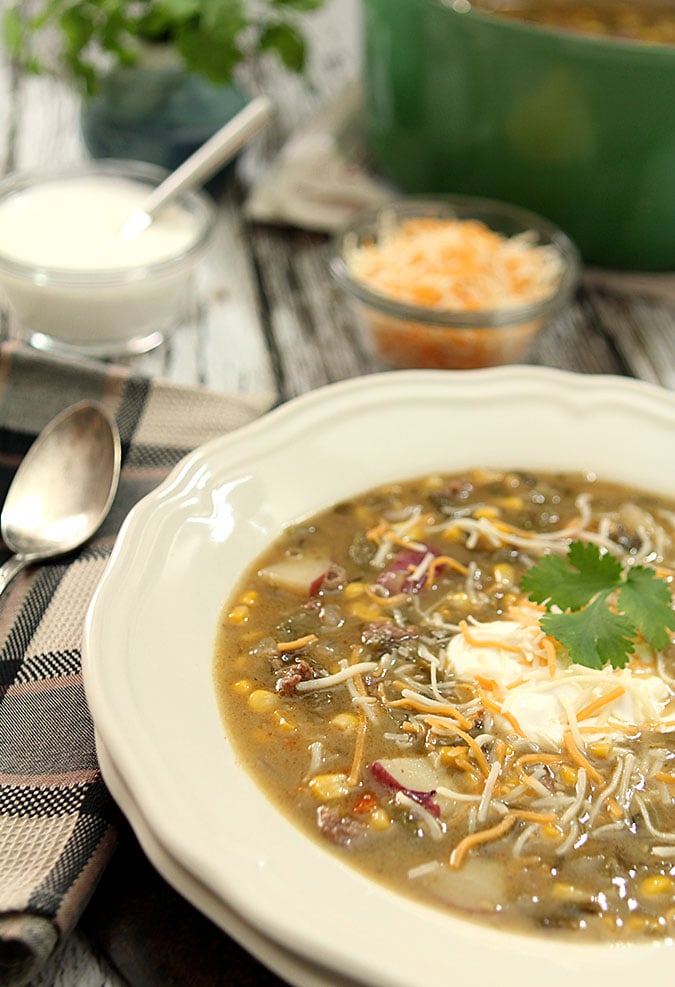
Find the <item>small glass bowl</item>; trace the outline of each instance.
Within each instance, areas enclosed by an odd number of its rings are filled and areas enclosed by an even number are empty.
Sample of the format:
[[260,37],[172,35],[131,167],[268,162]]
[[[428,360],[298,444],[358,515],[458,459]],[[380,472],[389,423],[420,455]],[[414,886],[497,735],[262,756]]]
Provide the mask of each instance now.
[[[154,260],[138,261],[128,266],[100,269],[48,266],[12,257],[9,251],[0,249],[0,290],[18,317],[22,334],[33,347],[63,355],[113,357],[144,353],[161,344],[167,334],[177,327],[185,312],[195,266],[203,256],[211,239],[215,223],[214,208],[203,193],[185,193],[176,204],[194,220],[194,237],[176,252]],[[49,171],[15,173],[0,183],[0,208],[10,197],[19,196],[47,183],[67,182],[93,178],[105,180],[130,180],[151,192],[168,174],[163,168],[141,162],[108,159]],[[66,228],[58,232],[66,241],[70,231]]]
[[[541,329],[567,305],[579,279],[580,261],[576,247],[562,231],[536,214],[496,200],[459,196],[436,198],[404,198],[359,215],[337,234],[330,266],[333,275],[354,306],[367,346],[379,362],[390,368],[468,369],[513,363],[523,356]],[[437,308],[404,302],[373,289],[353,273],[349,258],[361,247],[374,245],[405,222],[413,219],[437,219],[478,220],[503,237],[509,238],[530,232],[533,245],[554,253],[559,271],[550,293],[536,301],[475,310]]]

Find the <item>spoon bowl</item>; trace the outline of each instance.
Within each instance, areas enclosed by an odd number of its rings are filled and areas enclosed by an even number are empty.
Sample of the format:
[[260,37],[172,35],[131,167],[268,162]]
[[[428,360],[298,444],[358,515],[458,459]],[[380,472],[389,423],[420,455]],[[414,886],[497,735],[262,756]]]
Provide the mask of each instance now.
[[70,552],[88,540],[97,530],[108,513],[118,485],[121,462],[120,438],[115,422],[102,405],[92,401],[82,401],[66,409],[49,423],[31,446],[18,469],[10,486],[0,518],[0,529],[5,545],[14,554],[0,569],[0,593],[25,566]]

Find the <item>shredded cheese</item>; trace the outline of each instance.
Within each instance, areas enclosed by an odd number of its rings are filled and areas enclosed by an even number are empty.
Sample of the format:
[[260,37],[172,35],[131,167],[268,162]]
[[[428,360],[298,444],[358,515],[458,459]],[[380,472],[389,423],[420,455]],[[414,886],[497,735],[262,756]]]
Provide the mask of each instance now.
[[480,311],[525,304],[543,299],[554,293],[560,278],[560,260],[556,249],[536,244],[536,236],[529,232],[508,238],[479,221],[450,218],[417,218],[405,221],[394,227],[384,229],[377,242],[362,245],[349,252],[348,261],[353,276],[378,292],[394,299],[423,307],[464,311]]

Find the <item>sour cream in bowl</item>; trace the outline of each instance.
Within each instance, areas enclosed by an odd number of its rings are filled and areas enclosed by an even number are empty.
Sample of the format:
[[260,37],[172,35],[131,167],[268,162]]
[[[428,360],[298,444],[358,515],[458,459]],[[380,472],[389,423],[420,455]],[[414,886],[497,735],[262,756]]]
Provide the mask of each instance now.
[[36,347],[57,352],[76,352],[93,356],[111,356],[143,352],[155,348],[178,323],[190,293],[192,276],[210,241],[214,225],[213,210],[205,194],[187,193],[180,201],[163,209],[144,233],[130,239],[122,234],[124,224],[166,174],[162,169],[144,163],[108,160],[47,172],[14,174],[0,184],[0,287],[17,316],[26,337]]

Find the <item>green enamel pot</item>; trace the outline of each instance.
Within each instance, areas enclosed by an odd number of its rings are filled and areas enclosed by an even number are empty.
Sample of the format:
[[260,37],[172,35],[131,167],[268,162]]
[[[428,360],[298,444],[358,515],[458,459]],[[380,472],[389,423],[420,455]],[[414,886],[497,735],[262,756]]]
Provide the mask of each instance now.
[[468,193],[500,199],[531,209],[560,226],[575,241],[586,264],[623,269],[663,271],[675,269],[675,46],[625,41],[560,31],[476,11],[464,0],[364,0],[366,125],[369,148],[380,171],[406,193]]

